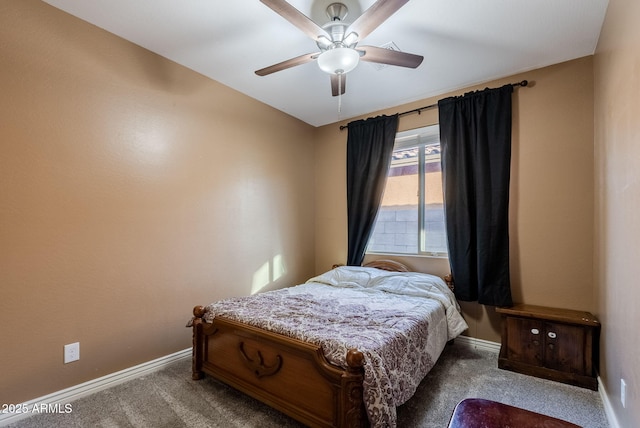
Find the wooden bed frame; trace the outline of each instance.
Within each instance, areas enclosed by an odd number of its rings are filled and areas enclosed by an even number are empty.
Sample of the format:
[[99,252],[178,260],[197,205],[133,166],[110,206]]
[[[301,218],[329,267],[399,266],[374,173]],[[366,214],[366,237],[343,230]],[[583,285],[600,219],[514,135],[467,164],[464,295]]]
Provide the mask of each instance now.
[[[206,309],[202,306],[196,306],[193,311],[193,338],[192,377],[195,381],[207,374],[247,394],[309,426],[320,427],[363,427],[369,425],[363,401],[364,356],[360,351],[353,349],[348,351],[346,358],[348,369],[344,369],[329,363],[324,356],[321,346],[308,343],[222,317],[216,317],[212,323],[204,322]],[[404,264],[390,260],[379,260],[364,265],[390,271],[410,271]]]

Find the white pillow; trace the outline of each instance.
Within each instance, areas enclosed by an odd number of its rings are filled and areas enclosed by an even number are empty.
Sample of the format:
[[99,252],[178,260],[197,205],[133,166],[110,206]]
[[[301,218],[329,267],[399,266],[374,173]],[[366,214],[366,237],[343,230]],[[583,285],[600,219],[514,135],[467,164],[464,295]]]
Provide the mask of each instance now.
[[367,288],[371,286],[371,281],[385,272],[377,268],[356,266],[340,266],[308,280],[307,283],[312,282],[324,284],[337,287],[354,288]]

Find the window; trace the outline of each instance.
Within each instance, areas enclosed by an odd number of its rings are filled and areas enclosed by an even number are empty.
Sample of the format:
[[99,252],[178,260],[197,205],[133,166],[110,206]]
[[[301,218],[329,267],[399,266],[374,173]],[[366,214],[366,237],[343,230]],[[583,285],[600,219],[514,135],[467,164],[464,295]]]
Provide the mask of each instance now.
[[367,249],[367,253],[383,253],[440,256],[446,256],[447,250],[440,158],[439,125],[431,126],[397,133],[395,142],[393,155],[381,204]]

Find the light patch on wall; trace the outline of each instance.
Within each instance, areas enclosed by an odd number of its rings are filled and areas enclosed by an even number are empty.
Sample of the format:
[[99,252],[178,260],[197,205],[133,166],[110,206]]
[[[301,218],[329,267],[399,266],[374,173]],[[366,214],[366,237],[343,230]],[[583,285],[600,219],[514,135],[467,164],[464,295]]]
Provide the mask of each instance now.
[[128,163],[135,163],[136,174],[145,176],[149,174],[156,175],[158,166],[165,166],[171,158],[173,143],[177,138],[177,133],[179,129],[172,119],[161,114],[154,114],[154,112],[140,112],[134,113],[129,110],[124,109],[113,116],[111,120],[119,124],[113,139],[114,154]]
[[285,266],[284,265],[283,258],[281,254],[277,254],[279,255],[274,256],[272,263],[272,281],[276,281],[283,276],[286,272]]
[[258,292],[263,288],[269,284],[270,272],[269,273],[270,263],[271,262],[267,261],[259,268],[257,270],[253,275],[251,294],[254,294]]
[[138,162],[149,165],[158,165],[164,163],[169,154],[170,142],[166,135],[166,130],[157,123],[156,126],[152,126],[141,129],[137,129],[131,145],[130,146],[132,153]]
[[257,271],[253,274],[251,294],[256,294],[273,282],[284,276],[286,273],[286,267],[283,258],[281,254],[277,254],[270,260],[266,262],[256,270]]

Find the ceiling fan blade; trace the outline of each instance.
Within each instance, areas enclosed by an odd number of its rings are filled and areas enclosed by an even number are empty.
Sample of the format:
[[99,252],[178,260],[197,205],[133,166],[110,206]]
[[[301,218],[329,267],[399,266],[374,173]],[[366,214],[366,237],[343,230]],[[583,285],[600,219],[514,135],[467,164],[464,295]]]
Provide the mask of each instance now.
[[254,72],[260,76],[264,76],[280,71],[300,65],[316,60],[320,52],[316,52],[302,55],[261,69]]
[[392,65],[411,68],[417,68],[423,61],[423,56],[372,46],[359,46],[356,50],[365,52],[360,58],[361,61],[372,62]]
[[406,4],[410,0],[378,0],[350,25],[346,33],[354,32],[358,34],[360,40],[362,40],[399,9]]
[[263,3],[302,31],[314,40],[317,40],[320,35],[330,38],[329,34],[322,28],[305,15],[292,6],[287,2],[283,0],[259,0]]
[[346,79],[346,74],[331,74],[331,82],[332,96],[342,95],[345,93]]

